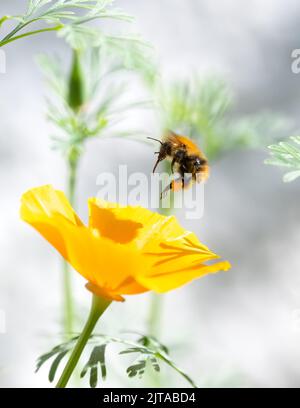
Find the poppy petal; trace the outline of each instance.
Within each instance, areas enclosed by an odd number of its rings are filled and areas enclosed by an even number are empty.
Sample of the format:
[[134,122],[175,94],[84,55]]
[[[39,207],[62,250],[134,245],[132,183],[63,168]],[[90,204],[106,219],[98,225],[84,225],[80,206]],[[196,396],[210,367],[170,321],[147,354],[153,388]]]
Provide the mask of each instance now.
[[58,250],[64,258],[68,260],[68,258],[65,246],[64,227],[65,225],[70,224],[78,226],[83,225],[76,213],[75,213],[63,192],[53,189],[53,187],[49,185],[44,186],[32,189],[27,192],[22,196],[20,214],[22,219],[31,225],[46,239],[50,242],[50,244]]

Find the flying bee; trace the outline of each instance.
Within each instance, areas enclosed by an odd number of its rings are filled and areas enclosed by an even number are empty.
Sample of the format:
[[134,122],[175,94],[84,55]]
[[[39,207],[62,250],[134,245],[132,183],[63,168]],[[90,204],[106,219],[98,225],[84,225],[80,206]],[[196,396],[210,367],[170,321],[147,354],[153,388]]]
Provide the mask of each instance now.
[[169,130],[162,140],[163,141],[149,137],[147,138],[160,142],[160,149],[157,153],[158,157],[153,169],[153,173],[154,173],[159,163],[164,160],[167,159],[171,161],[171,172],[179,174],[179,178],[173,180],[168,187],[164,190],[162,194],[166,193],[168,190],[177,191],[188,188],[194,183],[204,182],[209,177],[209,167],[207,159],[197,145],[193,141],[186,137],[175,133]]

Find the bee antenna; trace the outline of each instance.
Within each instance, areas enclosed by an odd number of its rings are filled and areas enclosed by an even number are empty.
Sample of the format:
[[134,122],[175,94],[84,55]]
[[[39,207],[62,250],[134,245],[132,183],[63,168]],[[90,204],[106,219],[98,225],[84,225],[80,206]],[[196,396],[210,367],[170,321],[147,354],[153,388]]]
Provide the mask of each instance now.
[[162,146],[163,143],[159,140],[151,137],[147,137],[147,139],[149,139],[159,142]]

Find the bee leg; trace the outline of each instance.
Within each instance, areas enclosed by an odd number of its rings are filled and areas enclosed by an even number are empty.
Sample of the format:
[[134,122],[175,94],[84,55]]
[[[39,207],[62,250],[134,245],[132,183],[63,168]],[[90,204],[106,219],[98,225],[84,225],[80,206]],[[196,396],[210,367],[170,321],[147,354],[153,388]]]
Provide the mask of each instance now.
[[176,158],[173,158],[171,164],[171,169],[172,175],[174,172],[174,166],[176,162]]
[[188,189],[192,186],[194,179],[193,175],[192,177],[190,177],[182,178],[182,189],[188,190],[186,189]]
[[155,172],[156,168],[158,165],[160,161],[164,160],[167,156],[165,153],[159,152],[159,154],[156,162],[153,169],[153,173]]
[[162,200],[162,198],[166,196],[169,190],[172,191],[174,187],[173,182],[172,182],[161,192],[160,196],[160,200]]
[[154,173],[156,169],[157,166],[161,160],[160,161],[159,156],[155,164],[152,172]]

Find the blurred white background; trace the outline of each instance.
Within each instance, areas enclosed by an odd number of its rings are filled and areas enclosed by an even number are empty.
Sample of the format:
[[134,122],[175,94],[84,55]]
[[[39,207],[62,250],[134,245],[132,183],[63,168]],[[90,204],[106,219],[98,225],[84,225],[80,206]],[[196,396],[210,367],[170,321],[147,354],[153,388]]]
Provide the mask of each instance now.
[[[202,240],[232,263],[230,272],[212,275],[166,295],[161,340],[171,346],[176,342],[173,357],[201,386],[300,387],[300,325],[296,318],[300,305],[300,190],[299,181],[287,185],[282,183],[280,170],[263,164],[268,151],[241,151],[229,154],[213,166],[211,177],[205,189],[205,216],[197,222],[180,219],[183,225],[195,231]],[[19,220],[19,198],[30,187],[49,183],[64,190],[65,169],[63,161],[57,152],[49,150],[51,127],[45,118],[45,85],[35,59],[40,52],[59,53],[69,62],[70,52],[65,43],[50,33],[15,42],[6,48],[7,74],[0,74],[0,182],[1,188],[0,211],[0,308],[6,315],[6,332],[0,335],[0,387],[25,387],[48,386],[46,369],[34,375],[36,357],[58,343],[60,307],[60,261],[54,250],[30,227]],[[299,128],[300,76],[291,72],[291,51],[300,47],[300,6],[297,0],[251,0],[247,2],[236,0],[156,0],[150,1],[124,0],[116,3],[123,9],[136,17],[137,29],[157,50],[164,71],[169,77],[188,76],[193,72],[221,74],[234,89],[237,97],[237,114],[276,111],[293,121],[295,129]],[[95,139],[89,143],[80,167],[79,188],[79,213],[86,216],[86,198],[97,194],[96,177],[102,171],[114,171],[118,164],[128,164],[131,171],[151,172],[153,162],[153,148],[135,141]],[[114,304],[111,312],[104,316],[102,329],[111,333],[127,328],[142,330],[149,296],[128,297],[126,304]],[[89,302],[89,296],[80,277],[76,276],[76,299],[84,318]],[[25,1],[1,0],[0,15],[22,13]],[[109,372],[107,386],[120,386],[124,377],[121,370]],[[170,386],[185,386],[184,381],[167,371]],[[140,386],[140,381],[128,381],[128,386]],[[117,358],[112,356],[112,366],[117,365]]]

